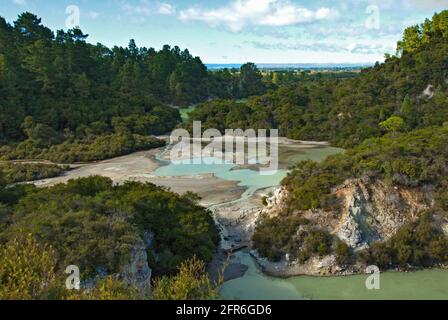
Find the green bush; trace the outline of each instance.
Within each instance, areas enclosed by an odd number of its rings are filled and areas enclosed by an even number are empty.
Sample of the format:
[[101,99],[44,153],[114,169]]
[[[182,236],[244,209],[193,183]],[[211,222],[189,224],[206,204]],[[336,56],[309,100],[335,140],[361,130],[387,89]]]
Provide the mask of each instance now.
[[393,236],[387,241],[383,243],[374,243],[369,250],[363,253],[366,258],[368,263],[377,265],[382,268],[415,266],[432,266],[438,263],[445,263],[448,259],[448,240],[440,229],[440,225],[436,225],[432,215],[428,213],[421,217],[418,221],[404,226]]
[[142,136],[125,132],[123,133],[106,134],[98,136],[89,136],[81,140],[67,140],[61,144],[50,146],[52,147],[43,149],[36,145],[30,140],[26,140],[22,142],[15,148],[3,155],[3,159],[34,159],[49,160],[56,163],[67,163],[86,162],[102,160],[124,155],[138,151],[147,150],[164,146],[165,142],[154,137],[148,136]]
[[61,166],[49,164],[33,163],[0,163],[0,171],[2,171],[4,175],[5,179],[8,184],[22,182],[38,180],[56,177],[60,175],[65,171],[69,169],[67,166]]
[[[104,269],[107,273],[121,273],[121,267],[129,263],[131,249],[137,244],[142,243],[143,235],[147,232],[154,234],[154,239],[149,248],[150,263],[155,275],[171,273],[175,271],[179,263],[195,255],[203,261],[210,261],[219,240],[219,236],[210,213],[195,203],[195,198],[177,195],[155,185],[130,182],[115,186],[110,179],[101,177],[90,177],[70,181],[66,184],[61,184],[48,188],[39,189],[29,186],[23,190],[16,202],[11,200],[1,213],[4,224],[0,230],[0,242],[5,242],[25,232],[32,234],[42,243],[51,244],[58,254],[58,267],[62,268],[74,264],[79,266],[84,276],[91,276]],[[16,188],[9,188],[2,192],[10,192]],[[170,259],[163,258],[168,254]]]

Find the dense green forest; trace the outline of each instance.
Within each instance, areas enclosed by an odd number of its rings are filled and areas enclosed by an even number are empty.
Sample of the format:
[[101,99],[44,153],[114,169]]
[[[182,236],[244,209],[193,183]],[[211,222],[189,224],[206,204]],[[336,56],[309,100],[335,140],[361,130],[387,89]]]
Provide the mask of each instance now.
[[88,36],[78,29],[53,32],[42,24],[41,19],[30,13],[22,13],[12,25],[0,17],[0,130],[0,157],[7,159],[48,159],[57,162],[65,162],[98,160],[148,148],[160,146],[160,142],[145,136],[165,134],[181,122],[179,111],[168,104],[184,106],[214,98],[243,98],[264,93],[268,87],[258,69],[251,63],[243,65],[240,70],[209,72],[198,57],[193,57],[188,51],[166,45],[159,52],[152,48],[138,47],[132,39],[127,48],[119,47],[108,48],[100,44],[94,45],[87,43]]
[[[394,186],[404,188],[418,188],[430,185],[435,187],[434,196],[435,202],[433,210],[427,213],[424,219],[416,224],[425,233],[418,239],[412,236],[414,225],[406,226],[386,244],[376,243],[369,251],[360,253],[358,257],[375,264],[377,256],[382,256],[382,263],[378,262],[379,267],[385,268],[410,264],[427,266],[448,261],[448,239],[444,236],[436,222],[438,217],[447,215],[448,209],[447,177],[448,172],[448,127],[430,127],[405,133],[390,133],[382,137],[368,139],[356,148],[348,150],[343,154],[331,156],[322,163],[307,161],[299,163],[288,175],[282,183],[289,191],[287,208],[278,218],[262,218],[255,231],[254,242],[261,254],[273,260],[278,260],[287,252],[303,261],[315,254],[324,255],[335,251],[343,262],[347,259],[347,249],[333,236],[318,228],[298,240],[296,235],[299,227],[308,225],[309,221],[296,212],[319,209],[329,212],[339,212],[340,204],[332,189],[343,183],[346,179],[359,178],[372,182],[379,180]],[[410,252],[406,259],[398,259],[396,252],[406,250]],[[326,241],[314,241],[316,236]],[[428,198],[428,206],[433,201]],[[308,241],[317,245],[308,245]],[[303,246],[312,248],[303,250]]]
[[[41,190],[31,185],[11,185],[17,182],[28,181],[56,176],[62,173],[68,167],[35,161],[0,163],[0,299],[136,299],[148,297],[115,277],[130,263],[133,248],[151,239],[147,246],[148,261],[155,277],[170,276],[154,286],[155,292],[163,292],[165,284],[180,281],[170,277],[189,270],[191,275],[180,283],[192,290],[191,299],[200,290],[201,297],[215,295],[213,284],[203,281],[204,270],[198,268],[211,259],[219,237],[209,212],[196,204],[197,197],[189,194],[181,196],[150,184],[128,183],[115,187],[109,179],[98,177],[85,178]],[[166,104],[188,104],[207,98],[207,90],[202,90],[207,72],[199,58],[192,57],[188,52],[166,46],[161,50],[138,48],[131,39],[128,49],[117,47],[109,49],[99,44],[93,45],[86,42],[87,36],[77,29],[52,33],[34,14],[24,13],[11,25],[0,17],[0,156],[3,160],[22,159],[50,160],[56,163],[69,163],[104,159],[140,150],[163,146],[164,142],[153,137],[170,131],[181,122],[179,111]],[[80,265],[83,282],[100,275],[111,275],[96,282],[96,287],[88,291],[70,292],[65,289],[65,267],[72,264]]]
[[52,31],[42,24],[41,19],[30,13],[22,13],[12,25],[0,17],[0,98],[0,157],[5,160],[18,159],[44,159],[60,163],[81,162],[104,159],[136,151],[160,146],[161,142],[147,136],[164,134],[170,131],[181,122],[179,111],[167,105],[185,106],[215,99],[242,99],[252,96],[259,96],[280,87],[310,80],[347,78],[355,75],[350,72],[323,73],[297,72],[262,72],[252,63],[244,64],[240,69],[209,71],[198,57],[193,57],[188,51],[166,45],[159,51],[152,48],[138,47],[132,39],[127,48],[114,46],[112,50],[100,44],[94,45],[87,43],[88,36],[79,29]]
[[[309,161],[298,163],[282,183],[290,192],[287,210],[275,218],[262,218],[255,229],[254,244],[262,255],[277,262],[287,251],[303,262],[313,256],[335,252],[339,263],[346,264],[358,259],[386,268],[411,264],[428,266],[448,261],[448,242],[436,220],[448,212],[448,143],[448,11],[444,11],[421,25],[408,28],[398,46],[397,56],[386,56],[386,62],[364,70],[353,79],[353,75],[265,74],[249,63],[236,70],[207,71],[200,59],[176,47],[165,46],[159,51],[149,48],[139,48],[132,40],[127,48],[89,44],[80,29],[52,32],[34,15],[24,12],[12,25],[0,18],[0,154],[3,159],[43,159],[61,163],[97,160],[162,146],[163,142],[153,137],[171,130],[181,123],[179,111],[170,105],[180,106],[201,103],[188,117],[192,120],[202,120],[204,129],[249,128],[259,129],[279,128],[281,135],[296,139],[329,140],[335,145],[350,148],[343,154],[332,156],[320,164]],[[82,266],[83,279],[94,278],[98,274],[117,274],[128,263],[133,246],[149,241],[147,253],[155,278],[154,298],[168,299],[216,298],[216,288],[205,275],[205,262],[209,262],[220,238],[210,213],[197,204],[198,197],[192,194],[179,195],[153,185],[133,182],[115,185],[107,178],[89,177],[42,189],[29,185],[11,185],[11,183],[58,175],[66,167],[50,164],[22,164],[0,163],[0,298],[41,299],[138,298],[139,294],[116,279],[107,277],[99,281],[93,290],[72,295],[60,292],[61,276],[65,267],[72,264]],[[363,178],[403,187],[419,188],[430,184],[435,190],[433,209],[402,229],[387,242],[374,244],[371,248],[355,254],[341,241],[319,228],[310,229],[297,238],[297,229],[311,223],[297,212],[319,209],[328,211],[338,209],[339,203],[330,190],[348,178]]]
[[[344,264],[359,260],[385,268],[401,266],[430,266],[448,261],[448,240],[440,228],[439,218],[447,216],[448,206],[447,179],[448,165],[448,11],[444,11],[421,25],[408,28],[398,46],[397,56],[388,56],[385,63],[366,70],[355,80],[315,82],[280,89],[275,93],[254,99],[246,106],[248,122],[258,115],[257,121],[271,120],[271,126],[281,115],[287,122],[296,115],[290,127],[283,122],[277,122],[284,134],[297,138],[329,139],[338,145],[351,147],[345,153],[329,157],[322,163],[304,161],[295,166],[282,183],[289,192],[287,209],[277,218],[262,218],[256,229],[253,242],[261,254],[272,260],[279,260],[287,252],[304,262],[313,255],[336,253],[339,263]],[[403,188],[434,188],[433,199],[426,200],[432,209],[414,222],[401,228],[398,233],[385,243],[374,243],[372,247],[353,256],[348,247],[320,228],[310,230],[297,239],[297,229],[310,223],[296,212],[319,209],[329,212],[337,212],[340,204],[331,190],[350,178],[361,178],[367,181],[381,181],[390,185]],[[269,115],[251,114],[262,103],[272,106]],[[281,109],[281,93],[283,93],[285,108]],[[294,127],[300,121],[303,126]],[[229,106],[228,102],[223,103],[225,108]]]
[[9,162],[1,163],[0,161],[0,172],[2,172],[3,176],[4,183],[8,185],[10,184],[22,182],[32,181],[55,177],[59,176],[65,171],[69,170],[69,167],[65,165],[64,166],[44,163],[7,163]]
[[[41,24],[41,20],[29,13],[24,13],[11,25],[0,17],[0,113],[0,141],[3,145],[0,155],[7,159],[48,159],[60,162],[99,160],[105,157],[115,156],[137,150],[160,146],[160,142],[146,136],[166,133],[180,123],[180,116],[177,110],[168,107],[163,104],[165,97],[160,88],[149,85],[144,67],[149,56],[163,60],[152,67],[159,70],[158,65],[166,64],[163,57],[175,64],[199,64],[188,52],[181,53],[178,49],[166,48],[159,53],[143,48],[137,48],[132,40],[128,48],[115,48],[111,50],[99,44],[95,46],[86,42],[87,36],[77,29],[66,31],[59,30],[56,34]],[[154,70],[153,77],[161,77],[159,73]]]
[[[201,120],[204,128],[236,128],[234,127],[261,129],[278,128],[281,135],[295,139],[308,140],[330,140],[335,146],[348,147],[358,144],[369,137],[382,136],[387,130],[377,124],[396,114],[405,120],[404,131],[435,125],[441,125],[448,119],[447,98],[448,61],[447,56],[448,47],[446,23],[448,12],[444,11],[422,25],[408,29],[399,45],[400,50],[397,56],[386,56],[386,62],[364,70],[359,76],[353,79],[312,79],[283,86],[264,95],[250,98],[247,102],[237,102],[230,100],[221,100],[206,102],[190,114],[190,119]],[[417,29],[419,37],[408,36],[409,31]]]
[[[131,253],[134,247],[146,243],[149,265],[152,269],[154,277],[174,274],[181,263],[193,257],[205,261],[210,261],[219,240],[219,235],[209,212],[196,204],[197,197],[187,193],[183,197],[153,185],[129,182],[119,186],[113,185],[111,179],[100,177],[89,177],[42,189],[29,185],[21,185],[5,188],[4,178],[0,192],[0,247],[31,234],[37,243],[51,246],[57,259],[54,268],[55,274],[62,274],[68,265],[79,265],[84,280],[93,278],[98,274],[111,274],[121,273],[123,268],[131,262]],[[0,271],[0,282],[7,281],[4,274]],[[14,259],[10,256],[4,259]]]
[[[135,115],[145,115],[146,119],[142,119],[136,126],[151,127],[157,122],[160,126],[153,129],[152,134],[164,133],[175,125],[179,119],[176,111],[163,107],[163,102],[167,100],[165,89],[156,86],[166,82],[170,69],[182,64],[188,65],[202,64],[186,52],[180,52],[179,48],[165,48],[159,52],[144,48],[137,48],[132,40],[128,48],[115,47],[111,50],[99,44],[95,46],[86,42],[87,36],[78,29],[66,31],[59,30],[56,34],[41,24],[41,20],[29,13],[24,13],[11,25],[0,19],[0,92],[2,97],[0,130],[1,140],[22,140],[28,137],[22,125],[27,117],[32,117],[36,125],[47,126],[39,129],[51,133],[83,135],[88,129],[99,131],[113,127],[113,118],[117,122],[123,117]],[[149,60],[154,60],[153,65],[149,65]],[[150,74],[154,80],[149,79]],[[152,67],[154,72],[149,72]]]

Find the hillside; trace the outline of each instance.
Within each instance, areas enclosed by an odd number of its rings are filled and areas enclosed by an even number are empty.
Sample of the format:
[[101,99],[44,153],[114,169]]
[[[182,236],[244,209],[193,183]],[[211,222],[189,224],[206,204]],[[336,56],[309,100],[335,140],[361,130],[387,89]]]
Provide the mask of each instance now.
[[131,39],[127,48],[116,46],[110,49],[101,44],[93,45],[87,42],[88,36],[79,29],[53,31],[43,25],[41,19],[26,11],[11,25],[0,16],[0,156],[4,159],[42,159],[62,163],[99,160],[159,146],[164,143],[148,136],[166,134],[182,122],[178,109],[171,106],[186,106],[216,97],[240,98],[264,93],[267,86],[253,64],[245,64],[238,70],[225,70],[209,73],[199,57],[193,57],[188,51],[166,45],[159,51],[152,48],[140,47]]
[[[269,206],[263,211],[253,237],[254,245],[260,254],[274,262],[284,261],[287,254],[290,261],[297,261],[311,269],[292,269],[311,274],[349,272],[362,272],[362,267],[372,263],[384,269],[432,266],[448,262],[448,235],[446,231],[448,226],[446,181],[448,157],[446,146],[448,135],[448,128],[432,127],[403,134],[369,139],[356,148],[341,155],[332,156],[320,164],[309,161],[300,163],[288,175],[276,196],[268,200]],[[320,262],[330,259],[331,263],[327,271],[315,270]]]
[[[97,176],[73,180],[47,188],[13,183],[60,175],[67,167],[59,164],[101,160],[140,150],[162,147],[165,143],[155,137],[182,125],[178,106],[201,103],[189,116],[190,121],[201,120],[203,128],[280,129],[280,135],[295,139],[326,140],[346,149],[345,153],[332,156],[322,162],[304,161],[293,167],[273,196],[265,198],[266,208],[261,211],[252,238],[253,252],[266,271],[278,275],[312,274],[317,275],[358,273],[373,263],[383,269],[410,269],[448,265],[448,12],[443,11],[421,25],[408,28],[398,46],[397,54],[353,77],[299,75],[296,79],[267,78],[250,62],[238,70],[207,71],[200,59],[176,47],[165,46],[159,51],[149,48],[139,48],[132,39],[127,48],[88,44],[86,35],[80,29],[52,32],[32,13],[23,13],[12,25],[0,17],[0,158],[5,161],[0,164],[0,299],[129,299],[148,298],[152,286],[155,299],[216,299],[218,284],[212,284],[206,273],[206,263],[211,261],[220,239],[217,227],[210,211],[198,205],[199,197],[189,192],[179,195],[156,185],[129,181],[116,185],[108,178]],[[65,267],[79,264],[85,290],[73,294],[65,290]],[[22,163],[10,162],[17,159],[28,159]],[[245,215],[236,209],[234,215]]]
[[[447,45],[448,28],[447,23],[448,11],[444,11],[422,25],[407,29],[403,41],[399,42],[399,55],[387,58],[385,63],[365,72],[356,81],[346,80],[338,84],[328,97],[328,110],[333,116],[333,123],[321,117],[319,123],[313,122],[320,114],[313,114],[312,121],[322,136],[332,140],[340,145],[356,145],[343,154],[330,157],[320,164],[309,161],[299,163],[284,180],[281,199],[271,199],[277,205],[265,211],[254,233],[254,244],[260,254],[274,261],[284,261],[285,256],[299,265],[327,263],[332,267],[325,272],[353,272],[373,263],[384,269],[434,266],[448,263],[447,206],[448,195],[446,191],[448,167],[447,141],[448,137]],[[308,272],[295,266],[297,272]]]
[[[238,127],[260,129],[279,128],[280,135],[299,140],[322,140],[331,141],[335,146],[348,147],[358,144],[370,137],[377,137],[385,134],[386,130],[377,124],[393,115],[398,115],[404,119],[406,131],[435,125],[440,126],[448,119],[446,104],[448,69],[448,39],[446,22],[448,10],[435,15],[432,21],[426,21],[422,26],[412,27],[406,30],[404,38],[399,44],[400,51],[394,56],[386,56],[386,62],[364,70],[358,77],[351,79],[331,79],[302,81],[280,88],[262,96],[254,97],[243,103],[228,100],[205,103],[190,114],[190,119],[203,121],[203,128],[234,128]],[[417,30],[417,36],[411,37],[411,30]]]
[[[191,194],[180,196],[164,189],[148,183],[127,182],[121,185],[113,185],[111,179],[100,177],[89,177],[42,189],[27,185],[5,188],[3,183],[0,187],[0,287],[11,290],[3,292],[0,288],[0,299],[24,297],[28,291],[35,295],[35,299],[46,299],[54,293],[59,300],[69,293],[64,291],[63,282],[65,268],[70,265],[79,266],[84,288],[94,287],[96,280],[110,276],[123,282],[127,287],[131,285],[143,293],[151,287],[151,279],[165,275],[174,275],[181,264],[192,258],[210,261],[219,240],[219,235],[209,212],[196,204],[197,198]],[[51,266],[51,270],[56,278],[42,285],[42,291],[25,284],[26,290],[14,291],[22,285],[28,274],[34,274],[45,267],[38,262],[39,257],[27,258],[27,264],[19,266],[20,261],[14,252],[2,252],[9,245],[21,250],[25,256],[33,254],[33,246],[50,248],[54,257],[48,262]],[[8,269],[7,265],[16,260],[17,264]],[[109,293],[109,298],[115,297],[112,289]],[[50,288],[53,284],[57,288]]]

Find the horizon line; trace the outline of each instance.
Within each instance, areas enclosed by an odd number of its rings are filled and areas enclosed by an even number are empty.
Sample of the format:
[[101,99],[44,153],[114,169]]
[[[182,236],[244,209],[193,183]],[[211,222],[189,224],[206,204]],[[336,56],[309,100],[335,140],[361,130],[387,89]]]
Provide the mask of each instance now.
[[227,65],[240,64],[251,63],[263,65],[308,65],[312,64],[319,65],[326,65],[330,64],[334,65],[341,64],[352,65],[369,64],[373,64],[377,62],[361,62],[357,63],[351,62],[263,62],[257,63],[259,62],[253,62],[247,61],[245,62],[227,62],[223,63],[217,62],[203,62],[204,64],[209,65]]

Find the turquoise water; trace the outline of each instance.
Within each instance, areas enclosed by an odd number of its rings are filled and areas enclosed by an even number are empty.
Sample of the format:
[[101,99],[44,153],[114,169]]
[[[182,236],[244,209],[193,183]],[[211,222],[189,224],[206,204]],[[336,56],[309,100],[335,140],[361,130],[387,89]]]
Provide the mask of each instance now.
[[221,289],[220,295],[222,300],[297,300],[305,298],[302,295],[293,284],[286,280],[277,278],[269,277],[263,274],[256,265],[254,261],[249,254],[242,252],[237,252],[235,255],[239,262],[249,267],[246,273],[243,277],[226,282],[224,284]]
[[[262,300],[277,299],[286,300],[309,299],[325,300],[342,299],[366,299],[370,300],[383,299],[448,299],[448,270],[426,270],[412,273],[392,272],[381,274],[381,290],[367,290],[365,286],[366,275],[343,277],[294,277],[287,279],[275,278],[264,275],[247,252],[238,252],[234,256],[250,268],[243,277],[224,283],[221,289],[221,299],[238,300],[246,299],[253,300]],[[263,176],[256,171],[244,169],[235,169],[235,165],[227,163],[221,164],[185,164],[175,165],[171,163],[156,170],[155,174],[161,176],[187,176],[211,173],[218,177],[226,180],[239,181],[239,186],[244,186],[249,189],[241,198],[245,198],[257,190],[263,188],[278,185],[288,172],[280,169],[275,175]],[[318,148],[296,151],[287,150],[284,154],[280,153],[281,160],[289,164],[306,159],[321,161],[330,154],[341,152],[341,149],[329,148]]]
[[263,274],[249,255],[240,252],[236,254],[237,258],[249,267],[244,277],[226,282],[221,289],[221,298],[225,300],[299,300],[303,299],[324,300],[392,300],[396,299],[405,300],[448,300],[448,271],[435,269],[408,273],[402,272],[387,272],[380,275],[380,290],[368,290],[365,285],[368,275],[362,275],[343,277],[294,277],[287,279],[269,277]]
[[192,163],[188,163],[175,164],[171,163],[166,166],[158,168],[155,172],[156,175],[161,176],[188,176],[206,174],[213,174],[217,177],[225,180],[238,181],[240,186],[248,187],[252,191],[273,186],[279,185],[281,181],[286,175],[288,171],[282,170],[277,170],[273,175],[262,175],[257,171],[246,169],[231,170],[236,166],[230,163],[213,164],[209,164],[213,158],[203,158],[201,164],[194,164],[195,161],[199,161],[202,159],[197,158],[192,159]]

